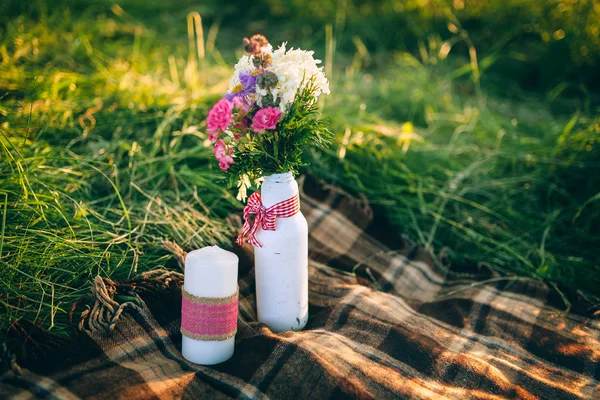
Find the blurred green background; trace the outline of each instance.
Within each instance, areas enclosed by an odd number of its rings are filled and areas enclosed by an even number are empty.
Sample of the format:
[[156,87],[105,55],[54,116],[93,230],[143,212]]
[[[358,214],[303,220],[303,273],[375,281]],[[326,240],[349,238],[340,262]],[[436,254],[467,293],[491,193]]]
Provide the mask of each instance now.
[[322,110],[337,138],[330,151],[307,151],[308,171],[353,193],[363,193],[397,230],[435,255],[444,254],[442,267],[457,272],[466,264],[491,267],[510,276],[543,279],[564,296],[566,308],[574,296],[598,302],[600,283],[600,1],[546,0],[375,0],[269,0],[261,3],[206,1],[3,0],[0,30],[0,320],[4,328],[23,316],[59,333],[67,333],[70,304],[89,290],[89,282],[98,274],[118,280],[160,267],[178,268],[171,252],[179,246],[186,250],[209,244],[231,245],[232,228],[225,218],[242,210],[233,189],[224,187],[207,139],[204,120],[208,109],[226,91],[234,63],[241,54],[241,37],[263,32],[275,45],[286,40],[290,46],[316,50],[331,81],[332,94],[325,99]]

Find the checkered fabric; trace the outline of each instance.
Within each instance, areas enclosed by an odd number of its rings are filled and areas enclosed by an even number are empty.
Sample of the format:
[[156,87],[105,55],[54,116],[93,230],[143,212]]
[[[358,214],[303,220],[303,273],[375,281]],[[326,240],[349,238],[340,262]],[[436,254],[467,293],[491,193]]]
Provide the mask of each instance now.
[[[444,255],[432,258],[429,253],[399,237],[363,200],[348,196],[336,188],[312,182],[301,193],[302,210],[310,226],[310,320],[302,332],[274,333],[256,320],[254,279],[249,245],[240,252],[240,308],[235,353],[231,360],[216,366],[201,366],[188,363],[180,354],[180,322],[182,274],[158,270],[133,281],[118,283],[96,278],[93,296],[74,305],[74,329],[80,333],[66,341],[24,322],[16,325],[24,342],[12,370],[0,377],[0,398],[100,399],[195,398],[266,398],[281,399],[408,398],[463,399],[540,398],[551,399],[600,398],[600,322],[590,313],[563,313],[555,306],[557,295],[542,282],[502,278],[480,266],[477,277],[446,272]],[[130,302],[118,302],[125,297],[138,299]]]

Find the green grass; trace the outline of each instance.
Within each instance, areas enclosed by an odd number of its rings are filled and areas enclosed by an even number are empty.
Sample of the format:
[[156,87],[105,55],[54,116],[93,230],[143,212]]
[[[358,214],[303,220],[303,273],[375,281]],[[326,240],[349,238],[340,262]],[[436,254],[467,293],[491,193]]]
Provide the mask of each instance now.
[[[143,42],[144,32],[125,23],[115,25],[89,16],[82,19],[70,16],[68,11],[47,13],[39,23],[23,16],[7,24],[1,50],[8,55],[1,64],[2,122],[0,129],[0,197],[3,201],[0,270],[3,327],[23,315],[59,332],[67,332],[67,315],[71,302],[85,292],[91,279],[98,274],[124,280],[146,270],[175,264],[164,247],[167,239],[188,250],[209,244],[227,245],[232,231],[223,218],[241,205],[216,181],[222,177],[212,163],[212,150],[206,145],[201,123],[207,107],[220,93],[228,70],[221,66],[211,66],[211,78],[202,77],[196,69],[175,67],[182,76],[176,85],[154,59],[168,51],[167,45],[153,51],[154,41]],[[127,40],[102,40],[109,27]],[[192,64],[179,57],[175,62],[187,68]],[[131,55],[139,42],[138,57]]]
[[[504,272],[543,279],[569,290],[600,296],[600,267],[597,254],[600,247],[600,124],[597,95],[586,86],[567,79],[548,90],[525,90],[513,76],[493,67],[509,63],[514,48],[478,48],[477,34],[463,27],[453,14],[439,13],[457,28],[450,50],[432,22],[430,36],[399,46],[377,33],[377,23],[361,21],[350,9],[345,27],[340,12],[327,27],[304,15],[281,17],[275,7],[249,11],[241,24],[243,12],[214,3],[130,1],[117,5],[99,0],[90,2],[73,1],[54,7],[40,0],[29,7],[14,1],[0,24],[0,324],[4,327],[25,316],[58,333],[69,333],[68,314],[71,302],[88,291],[91,279],[98,274],[120,280],[157,267],[178,267],[166,248],[171,241],[187,250],[210,244],[229,245],[232,230],[225,217],[242,209],[233,191],[225,188],[206,136],[204,119],[208,109],[226,90],[240,38],[261,29],[275,42],[290,40],[290,45],[315,48],[332,80],[332,95],[325,100],[323,111],[337,137],[330,151],[309,151],[310,171],[355,193],[363,192],[400,230],[435,254],[444,251],[456,265],[473,260]],[[202,38],[190,31],[198,21],[189,15],[198,10],[204,18]],[[429,20],[418,8],[405,14]],[[286,20],[281,26],[267,23],[268,17]],[[204,44],[204,58],[199,56],[199,44]]]

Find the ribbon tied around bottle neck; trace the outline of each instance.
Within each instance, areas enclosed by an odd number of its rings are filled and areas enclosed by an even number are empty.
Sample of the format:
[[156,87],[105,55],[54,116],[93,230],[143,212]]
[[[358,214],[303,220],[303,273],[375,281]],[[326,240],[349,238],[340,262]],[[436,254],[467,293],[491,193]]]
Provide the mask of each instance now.
[[[244,222],[243,228],[237,239],[238,245],[242,246],[244,242],[244,237],[247,237],[248,243],[255,247],[263,247],[254,236],[260,226],[264,230],[276,231],[276,218],[288,218],[298,213],[300,210],[299,196],[297,195],[275,204],[269,208],[265,208],[262,203],[260,192],[254,192],[249,198],[243,212]],[[250,223],[250,215],[255,215],[252,226]]]

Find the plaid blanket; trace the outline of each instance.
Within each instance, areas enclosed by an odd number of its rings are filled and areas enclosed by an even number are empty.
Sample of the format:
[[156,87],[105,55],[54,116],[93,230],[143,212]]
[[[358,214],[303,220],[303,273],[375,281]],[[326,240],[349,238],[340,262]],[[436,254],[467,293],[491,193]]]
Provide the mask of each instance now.
[[443,255],[432,258],[429,253],[400,237],[361,199],[353,198],[332,187],[313,183],[303,185],[302,208],[310,226],[310,319],[305,331],[275,334],[256,320],[253,271],[249,249],[240,250],[240,312],[235,354],[231,360],[216,366],[200,366],[189,363],[180,355],[180,314],[182,274],[157,270],[134,281],[119,283],[97,277],[92,296],[74,305],[72,315],[77,336],[66,341],[22,321],[14,330],[26,340],[12,369],[0,378],[0,398],[121,398],[132,399],[159,398],[311,398],[454,398],[458,399],[541,398],[553,399],[600,398],[600,321],[582,315],[562,313],[552,305],[557,296],[542,282],[500,277],[480,266],[477,280],[470,275],[448,273]]

